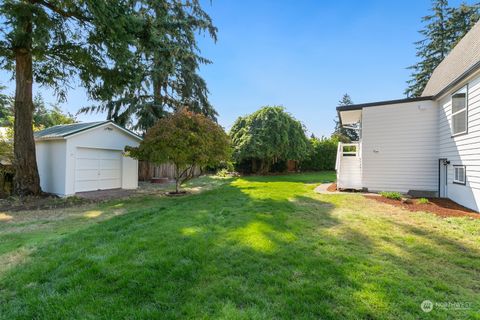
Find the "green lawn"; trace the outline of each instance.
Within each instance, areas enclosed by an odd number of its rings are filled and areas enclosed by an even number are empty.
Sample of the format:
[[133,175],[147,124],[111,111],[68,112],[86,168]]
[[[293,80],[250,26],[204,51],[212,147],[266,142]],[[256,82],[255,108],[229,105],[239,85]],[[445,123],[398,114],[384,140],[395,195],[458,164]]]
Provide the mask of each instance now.
[[[194,185],[208,187],[202,192],[178,198],[169,198],[151,195],[68,209],[61,212],[44,211],[10,214],[10,222],[0,222],[0,318],[87,319],[217,318],[226,319],[306,318],[317,319],[412,319],[427,318],[452,319],[480,318],[480,220],[461,218],[444,219],[427,213],[412,213],[367,199],[360,195],[318,195],[312,191],[317,183],[335,178],[332,172],[270,177],[252,177],[227,180],[204,178],[197,180]],[[419,306],[426,299],[439,304],[429,313],[424,313]]]

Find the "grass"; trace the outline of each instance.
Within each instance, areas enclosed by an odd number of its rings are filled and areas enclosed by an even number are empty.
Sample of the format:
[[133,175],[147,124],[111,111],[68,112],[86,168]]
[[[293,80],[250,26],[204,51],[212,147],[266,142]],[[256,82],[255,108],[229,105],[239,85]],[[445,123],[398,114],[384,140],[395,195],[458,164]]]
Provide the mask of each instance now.
[[428,204],[431,202],[426,198],[419,198],[418,201],[419,204]]
[[[420,319],[480,318],[480,233],[480,221],[466,218],[442,218],[426,213],[414,213],[355,195],[320,195],[313,192],[316,183],[335,178],[331,172],[297,175],[227,179],[204,178],[194,181],[190,187],[205,191],[179,198],[162,197],[151,195],[68,209],[62,212],[50,211],[6,213],[12,217],[0,224],[0,319],[33,318],[64,319],[68,318],[139,319],[163,318],[274,319]],[[435,305],[431,313],[424,313],[419,306],[425,300],[431,300]]]
[[397,200],[401,200],[402,198],[402,194],[398,192],[380,192],[379,194],[384,197],[390,199]]

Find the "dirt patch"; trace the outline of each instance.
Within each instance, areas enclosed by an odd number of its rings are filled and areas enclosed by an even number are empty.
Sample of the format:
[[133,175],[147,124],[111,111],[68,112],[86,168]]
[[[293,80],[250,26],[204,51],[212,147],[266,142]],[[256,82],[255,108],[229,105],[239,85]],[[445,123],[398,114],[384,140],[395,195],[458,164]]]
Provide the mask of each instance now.
[[332,192],[336,192],[337,190],[337,185],[336,183],[332,183],[331,185],[327,187],[327,191]]
[[73,197],[61,198],[55,196],[47,195],[42,196],[34,197],[33,196],[25,197],[11,197],[4,199],[0,199],[0,211],[13,212],[31,210],[35,210],[58,209],[67,208],[84,204],[92,202],[89,200],[77,197]]
[[79,192],[74,195],[80,198],[97,202],[100,201],[124,198],[128,197],[137,193],[137,190],[129,189],[111,189],[107,190],[100,190],[83,192]]
[[480,214],[477,213],[454,202],[452,200],[440,198],[429,198],[429,203],[419,203],[417,199],[412,199],[411,202],[404,202],[387,198],[381,196],[369,195],[364,196],[369,199],[403,208],[413,212],[423,211],[432,213],[442,217],[469,217],[473,218],[480,219]]

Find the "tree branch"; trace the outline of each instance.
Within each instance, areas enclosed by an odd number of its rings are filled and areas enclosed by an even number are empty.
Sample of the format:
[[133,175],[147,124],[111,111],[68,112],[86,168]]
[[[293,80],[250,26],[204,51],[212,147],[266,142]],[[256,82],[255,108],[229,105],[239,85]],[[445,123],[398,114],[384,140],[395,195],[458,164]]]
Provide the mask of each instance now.
[[85,16],[79,13],[80,12],[65,11],[61,9],[49,2],[44,0],[33,0],[32,3],[36,3],[41,5],[47,8],[65,18],[75,18],[80,21],[84,22],[88,22],[92,21],[92,19]]

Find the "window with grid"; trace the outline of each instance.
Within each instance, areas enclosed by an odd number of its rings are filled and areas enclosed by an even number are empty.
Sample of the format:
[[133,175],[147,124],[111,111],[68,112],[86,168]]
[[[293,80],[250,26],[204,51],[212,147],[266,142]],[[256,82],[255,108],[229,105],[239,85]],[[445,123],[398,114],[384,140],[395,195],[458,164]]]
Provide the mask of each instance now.
[[459,184],[466,184],[466,167],[464,166],[454,166],[454,178],[453,182]]

